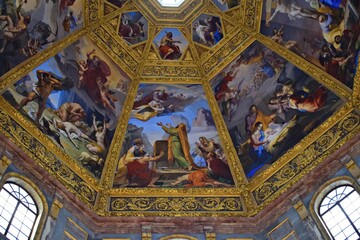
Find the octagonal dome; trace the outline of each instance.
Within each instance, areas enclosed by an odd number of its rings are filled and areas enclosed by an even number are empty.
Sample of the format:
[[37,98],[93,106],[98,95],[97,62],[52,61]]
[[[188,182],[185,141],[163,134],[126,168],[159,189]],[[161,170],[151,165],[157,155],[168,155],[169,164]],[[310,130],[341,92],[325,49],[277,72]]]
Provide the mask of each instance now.
[[[35,164],[34,171],[48,171],[50,177],[63,184],[69,199],[77,198],[91,210],[110,219],[114,216],[253,216],[279,198],[281,194],[322,162],[326,157],[359,133],[360,116],[358,111],[360,83],[358,60],[358,17],[359,7],[349,4],[337,10],[339,23],[337,33],[344,26],[353,31],[353,39],[345,34],[341,40],[353,42],[349,47],[336,43],[333,34],[324,33],[312,5],[307,1],[293,0],[295,6],[304,10],[286,14],[276,10],[278,6],[272,0],[236,1],[208,0],[176,1],[177,7],[163,7],[158,0],[129,1],[125,0],[86,1],[14,1],[3,10],[16,19],[16,8],[33,19],[22,35],[15,39],[0,39],[4,48],[0,54],[1,95],[0,102],[1,136],[14,142],[22,152]],[[201,181],[194,184],[194,174]],[[335,50],[342,58],[333,56]],[[52,15],[44,15],[44,8]],[[214,39],[219,32],[223,36]],[[5,28],[6,21],[0,21]]]

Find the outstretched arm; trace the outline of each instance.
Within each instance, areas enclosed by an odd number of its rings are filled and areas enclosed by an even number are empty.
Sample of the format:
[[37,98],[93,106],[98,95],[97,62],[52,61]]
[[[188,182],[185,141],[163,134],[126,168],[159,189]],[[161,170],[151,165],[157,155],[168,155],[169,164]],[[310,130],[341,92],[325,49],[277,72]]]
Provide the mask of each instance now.
[[96,117],[97,116],[93,115],[93,125],[96,132],[98,129],[96,125]]
[[266,21],[266,25],[268,26],[269,24],[275,17],[279,11],[278,9],[275,9],[275,11],[270,18]]
[[23,4],[21,0],[20,3],[18,7],[17,8],[17,15],[19,19],[19,21],[24,18],[23,17],[21,14],[21,8]]

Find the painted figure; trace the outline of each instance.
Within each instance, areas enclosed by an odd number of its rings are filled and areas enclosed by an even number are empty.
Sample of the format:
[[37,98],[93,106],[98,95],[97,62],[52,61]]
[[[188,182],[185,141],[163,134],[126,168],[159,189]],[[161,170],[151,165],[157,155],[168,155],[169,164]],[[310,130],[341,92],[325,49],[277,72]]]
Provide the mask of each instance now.
[[26,16],[22,16],[21,11],[20,12],[23,3],[24,2],[20,1],[20,4],[17,10],[18,23],[14,24],[12,18],[8,15],[1,15],[0,17],[0,21],[6,21],[7,24],[2,30],[4,38],[2,44],[0,48],[0,53],[2,53],[3,52],[6,45],[7,41],[12,41],[14,40],[24,33],[27,29],[27,27],[31,20],[31,16],[30,15]]
[[101,95],[99,87],[99,81],[102,85],[103,84],[107,82],[107,77],[111,75],[111,71],[110,68],[107,63],[102,60],[96,55],[94,55],[95,53],[95,49],[93,49],[93,50],[87,53],[87,60],[86,64],[88,69],[84,72],[83,79],[83,85],[85,90],[92,100],[96,103],[101,103]]
[[173,36],[172,32],[167,32],[165,36],[160,40],[160,44],[159,49],[161,56],[164,59],[173,59],[178,58],[178,57],[181,53],[179,46],[178,46],[174,43],[181,43],[181,41],[173,40]]
[[119,30],[119,34],[125,39],[127,40],[138,39],[145,37],[144,27],[144,23],[140,22],[142,21],[134,22],[123,16],[122,15],[122,19]]
[[97,125],[95,115],[93,115],[93,126],[95,130],[95,132],[96,144],[95,142],[91,142],[86,145],[87,148],[91,153],[96,154],[102,154],[106,151],[105,144],[106,129],[107,131],[106,124],[106,119],[104,118],[103,122],[101,125]]
[[37,100],[39,106],[36,115],[35,121],[38,123],[46,106],[46,102],[49,96],[53,90],[67,90],[73,87],[74,85],[71,79],[67,78],[61,78],[50,72],[43,71],[41,70],[37,70],[37,75],[38,81],[35,88],[29,93],[27,97],[22,99],[18,107],[16,107],[20,110],[31,101]]
[[146,187],[144,186],[153,187],[157,187],[153,184],[159,179],[160,175],[149,167],[149,162],[158,160],[165,154],[162,152],[158,155],[154,157],[148,156],[144,150],[143,141],[138,138],[133,141],[133,146],[129,148],[126,154],[119,160],[117,172],[114,179],[114,183],[119,185],[129,185],[141,187]]
[[327,92],[324,87],[319,87],[319,88],[314,91],[314,92],[310,94],[304,91],[299,91],[292,95],[289,102],[289,106],[294,109],[298,110],[302,112],[314,112],[316,111],[323,106],[324,106],[326,100],[327,94]]
[[184,186],[189,187],[195,187],[218,186],[226,186],[224,187],[231,186],[224,182],[232,182],[232,178],[229,166],[219,159],[214,152],[210,152],[206,157],[208,164],[208,168],[199,169],[188,174],[182,176],[176,179],[171,185],[174,186],[178,185],[183,182],[190,182]]
[[245,129],[248,136],[251,136],[255,128],[255,126],[257,122],[261,122],[264,129],[265,130],[267,129],[269,124],[273,121],[276,115],[274,114],[273,114],[269,116],[264,114],[260,111],[258,110],[256,105],[251,105],[249,109],[249,113],[248,114],[245,118]]
[[72,102],[64,102],[59,108],[53,112],[63,121],[74,123],[78,121],[84,121],[86,116],[86,113],[82,106],[80,104]]
[[263,124],[260,122],[256,122],[254,128],[254,129],[250,137],[250,143],[249,154],[252,160],[257,164],[262,164],[267,162],[272,159],[272,155],[267,152],[264,147],[264,145],[268,143],[268,141],[265,141],[265,134],[263,128]]
[[198,167],[194,163],[192,158],[190,154],[190,148],[187,136],[186,125],[182,123],[178,125],[174,128],[175,127],[166,127],[161,122],[156,124],[161,126],[164,131],[170,135],[168,142],[168,159],[170,163],[175,162],[176,165],[182,168],[190,170]]
[[[64,131],[66,134],[66,135],[76,148],[79,149],[79,147],[74,140],[74,138],[77,138],[81,140],[81,141],[86,140],[90,142],[94,141],[92,140],[77,127],[72,123],[68,122],[64,122],[55,118],[53,118],[52,122],[55,129]],[[75,133],[75,137],[71,135]]]
[[266,21],[266,25],[268,26],[278,13],[282,13],[287,14],[290,20],[292,21],[299,18],[303,18],[303,17],[315,19],[317,18],[317,14],[309,10],[302,8],[298,6],[293,2],[290,2],[286,0],[275,0],[276,6],[275,10],[272,16]]

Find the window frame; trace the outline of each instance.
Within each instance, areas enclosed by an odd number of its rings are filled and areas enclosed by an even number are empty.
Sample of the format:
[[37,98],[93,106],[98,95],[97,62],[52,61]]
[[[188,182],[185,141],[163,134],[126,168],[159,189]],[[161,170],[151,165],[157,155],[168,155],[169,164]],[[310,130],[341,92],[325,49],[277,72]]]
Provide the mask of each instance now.
[[346,176],[339,176],[341,177],[336,177],[326,182],[316,191],[311,200],[310,205],[310,211],[311,215],[319,228],[322,234],[325,239],[330,240],[334,239],[327,226],[320,215],[319,210],[322,202],[325,197],[326,196],[333,190],[341,186],[345,186],[346,185],[351,186],[359,195],[360,193],[360,189],[359,185],[353,178]]
[[2,189],[6,183],[12,183],[18,185],[30,195],[34,201],[34,202],[37,207],[38,213],[33,225],[33,228],[29,237],[30,240],[36,239],[40,239],[43,231],[48,213],[48,204],[46,199],[44,195],[37,185],[33,182],[24,176],[13,172],[9,172],[3,176],[0,182],[0,189]]
[[[38,218],[39,214],[39,209],[35,201],[35,200],[29,192],[20,185],[12,181],[8,181],[1,187],[0,192],[3,191],[7,192],[10,195],[14,198],[15,198],[17,202],[15,207],[12,213],[11,212],[12,215],[6,227],[4,235],[6,236],[8,234],[11,227],[12,226],[16,228],[17,228],[14,224],[15,214],[19,211],[19,207],[22,205],[29,211],[35,215],[35,219],[31,222],[31,226],[30,233],[27,237],[29,238],[33,235],[36,219]],[[30,197],[33,202],[35,207],[35,211],[30,208],[30,207],[26,205],[22,199],[24,198],[20,192],[20,191],[16,192],[20,196],[17,196],[17,194],[13,194],[13,191],[10,191],[4,187],[8,184],[12,190],[19,190],[17,189],[13,189],[12,185],[15,185],[20,190],[21,189],[26,192],[25,200],[27,201],[27,197]],[[18,228],[19,232],[24,233],[19,229]]]
[[[348,221],[349,224],[358,235],[358,237],[360,237],[360,233],[350,218],[348,214],[345,210],[341,204],[341,202],[347,198],[352,194],[357,192],[356,190],[352,185],[346,184],[347,185],[343,185],[337,186],[331,190],[324,196],[320,202],[320,204],[318,207],[318,213],[321,219],[329,233],[332,238],[335,238],[332,233],[331,230],[328,225],[324,220],[323,216],[334,208],[337,207],[339,207],[341,211],[345,216],[345,217]],[[323,203],[328,195],[333,192],[342,187],[348,187],[352,190],[339,200],[332,204],[332,206],[330,207],[322,213],[320,213],[321,208]]]

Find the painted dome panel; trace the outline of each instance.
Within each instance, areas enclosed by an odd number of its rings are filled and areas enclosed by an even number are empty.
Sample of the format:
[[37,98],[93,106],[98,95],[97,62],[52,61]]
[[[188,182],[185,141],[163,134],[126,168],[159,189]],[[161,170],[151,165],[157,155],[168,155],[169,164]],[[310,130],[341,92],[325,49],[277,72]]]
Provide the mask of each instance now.
[[[114,179],[114,187],[199,187],[210,186],[225,187],[233,185],[233,179],[220,140],[202,85],[197,84],[193,85],[175,84],[171,85],[161,84],[140,84],[134,104],[120,155],[121,157],[118,169]],[[205,169],[209,166],[212,170],[211,174]]]
[[161,57],[161,59],[168,60],[179,60],[187,48],[188,46],[188,41],[180,31],[179,29],[175,28],[163,28],[157,35],[153,41],[154,44],[158,52]]
[[130,79],[103,51],[94,45],[87,37],[83,37],[33,70],[27,75],[5,91],[3,95],[5,99],[39,127],[41,131],[57,144],[61,149],[81,166],[86,168],[96,177],[100,177],[106,156],[116,128],[117,122],[124,104]]
[[[60,1],[16,1],[15,5],[7,1],[3,1],[5,6],[1,15],[10,16],[0,20],[0,76],[1,76],[24,61],[56,43],[83,27],[83,1],[70,1],[62,0]],[[24,18],[24,23],[19,32],[12,33],[11,25],[15,24],[16,29],[20,21],[16,13],[19,10]],[[19,2],[23,2],[21,6]]]
[[215,46],[223,37],[223,33],[221,21],[219,17],[206,14],[201,14],[200,16],[193,21],[192,26],[193,27],[192,34],[193,41],[203,45],[209,47]]
[[360,31],[358,22],[360,9],[360,6],[354,5],[353,1],[342,1],[347,4],[337,4],[337,1],[318,1],[327,3],[320,4],[316,1],[304,1],[296,0],[291,3],[280,2],[273,5],[271,0],[267,0],[263,5],[261,27],[261,33],[269,37],[275,42],[283,46],[297,54],[301,57],[321,68],[329,74],[351,88],[353,87],[354,79],[357,63],[356,59],[360,49]]
[[238,155],[247,177],[251,178],[257,175],[274,162],[333,114],[342,105],[343,101],[328,89],[272,51],[256,41],[242,53],[211,81],[212,88],[232,140],[234,145],[238,151]]
[[118,33],[125,41],[131,45],[143,42],[147,40],[148,36],[148,22],[146,18],[140,12],[136,11],[137,12],[127,12],[122,14]]

